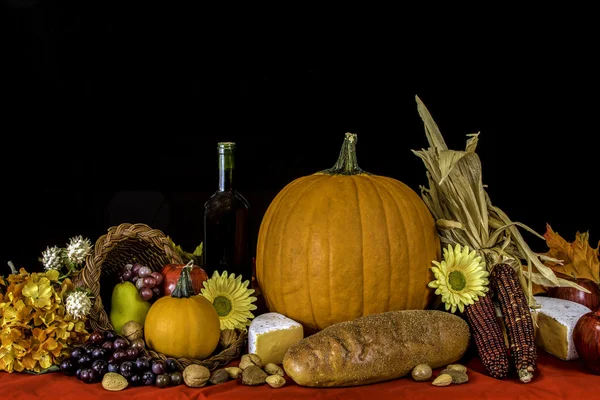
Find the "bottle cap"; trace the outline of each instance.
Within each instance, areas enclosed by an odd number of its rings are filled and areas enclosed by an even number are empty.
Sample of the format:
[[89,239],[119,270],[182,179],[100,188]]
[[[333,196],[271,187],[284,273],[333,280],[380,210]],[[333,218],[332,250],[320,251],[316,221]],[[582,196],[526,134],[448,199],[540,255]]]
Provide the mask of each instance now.
[[222,154],[227,151],[227,152],[231,152],[235,150],[235,143],[233,142],[219,142],[217,146],[218,147],[218,151],[221,155]]

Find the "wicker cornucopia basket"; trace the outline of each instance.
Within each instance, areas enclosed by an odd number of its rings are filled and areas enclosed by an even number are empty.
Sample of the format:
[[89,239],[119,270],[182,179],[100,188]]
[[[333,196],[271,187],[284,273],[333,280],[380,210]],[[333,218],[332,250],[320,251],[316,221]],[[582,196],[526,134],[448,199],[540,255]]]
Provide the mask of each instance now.
[[[171,263],[178,264],[182,263],[182,259],[173,248],[171,240],[161,231],[144,224],[135,224],[126,223],[109,228],[107,233],[99,238],[95,243],[93,253],[88,256],[84,267],[74,282],[75,286],[88,288],[94,298],[88,321],[92,330],[106,331],[113,329],[109,319],[110,303],[113,288],[119,282],[118,273],[125,264],[138,262],[149,267],[153,271],[160,271],[166,265]],[[210,358],[202,360],[180,358],[176,360],[181,368],[194,364],[202,365],[212,370],[223,366],[239,356],[246,341],[247,337],[246,333],[235,331],[222,331],[220,345]],[[167,360],[167,356],[151,350],[146,351],[153,359]]]

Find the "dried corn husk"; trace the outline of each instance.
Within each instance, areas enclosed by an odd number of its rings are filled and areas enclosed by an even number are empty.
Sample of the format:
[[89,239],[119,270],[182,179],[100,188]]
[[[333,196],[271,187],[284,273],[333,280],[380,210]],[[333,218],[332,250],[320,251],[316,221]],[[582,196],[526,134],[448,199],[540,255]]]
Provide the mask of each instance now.
[[573,282],[557,277],[551,269],[541,261],[560,263],[563,261],[534,253],[527,244],[519,232],[518,227],[525,229],[545,241],[544,237],[522,223],[514,222],[499,208],[493,205],[482,182],[482,168],[480,160],[475,151],[478,143],[479,133],[468,135],[465,151],[457,151],[448,149],[439,129],[423,102],[416,96],[418,111],[424,123],[426,134],[430,148],[412,152],[424,162],[427,172],[428,188],[421,186],[421,195],[435,219],[443,246],[459,244],[475,250],[484,258],[489,271],[498,263],[507,263],[517,270],[523,288],[528,297],[530,307],[537,307],[533,296],[532,283],[547,287],[570,286],[589,292]]

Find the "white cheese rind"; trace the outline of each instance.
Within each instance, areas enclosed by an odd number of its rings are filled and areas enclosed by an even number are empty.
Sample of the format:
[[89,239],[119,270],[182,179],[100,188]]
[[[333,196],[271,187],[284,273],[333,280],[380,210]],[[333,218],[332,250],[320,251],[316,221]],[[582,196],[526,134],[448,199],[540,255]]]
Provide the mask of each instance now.
[[260,357],[264,364],[271,362],[277,364],[282,364],[283,357],[289,348],[303,338],[303,328],[301,324],[279,313],[271,312],[257,316],[253,319],[248,330],[248,353],[252,353],[256,354]]
[[536,343],[544,350],[560,359],[567,360],[573,360],[579,358],[573,342],[573,330],[578,320],[585,314],[591,312],[589,308],[573,301],[542,296],[534,296],[535,301],[542,307],[536,311],[537,315],[536,317],[539,327],[536,331]]

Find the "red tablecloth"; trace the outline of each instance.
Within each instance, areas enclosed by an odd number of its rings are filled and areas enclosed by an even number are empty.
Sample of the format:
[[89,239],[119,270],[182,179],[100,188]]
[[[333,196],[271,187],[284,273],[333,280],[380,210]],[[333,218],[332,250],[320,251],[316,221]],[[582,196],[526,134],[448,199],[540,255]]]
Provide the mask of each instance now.
[[120,392],[109,392],[103,389],[100,383],[94,384],[85,384],[72,377],[67,377],[58,372],[42,375],[33,375],[18,373],[0,373],[0,398],[5,399],[11,398],[24,399],[125,399],[134,400],[165,399],[169,400],[184,399],[212,399],[243,400],[256,399],[265,400],[277,398],[294,399],[365,399],[369,400],[382,399],[444,399],[473,399],[477,400],[494,399],[535,399],[539,400],[560,399],[572,399],[585,400],[600,399],[600,376],[587,372],[578,361],[567,362],[561,361],[543,352],[540,352],[535,380],[525,385],[514,378],[501,381],[491,378],[483,373],[484,369],[478,359],[472,359],[467,364],[469,371],[469,382],[461,385],[453,385],[445,387],[435,387],[429,382],[415,382],[409,377],[382,383],[350,388],[336,388],[320,389],[300,387],[288,378],[286,386],[275,390],[267,385],[252,387],[244,386],[240,382],[232,381],[223,384],[201,388],[189,388],[184,385],[162,389],[155,387],[132,387]]

